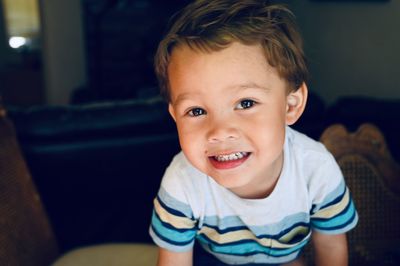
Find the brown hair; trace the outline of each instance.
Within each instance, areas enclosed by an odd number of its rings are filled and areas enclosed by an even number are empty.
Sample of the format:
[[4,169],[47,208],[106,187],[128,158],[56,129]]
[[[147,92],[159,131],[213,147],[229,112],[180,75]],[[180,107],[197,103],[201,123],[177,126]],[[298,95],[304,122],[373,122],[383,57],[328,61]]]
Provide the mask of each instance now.
[[308,73],[303,50],[303,43],[294,21],[294,17],[290,10],[281,5],[271,5],[269,1],[261,0],[197,0],[184,8],[173,17],[173,23],[169,31],[159,44],[155,57],[155,69],[162,95],[170,102],[168,71],[171,53],[174,47],[182,45],[205,52],[217,51],[225,48],[235,41],[250,45],[259,43],[263,46],[268,63],[277,69],[279,75],[288,82],[290,91],[297,90],[303,82],[307,81]]

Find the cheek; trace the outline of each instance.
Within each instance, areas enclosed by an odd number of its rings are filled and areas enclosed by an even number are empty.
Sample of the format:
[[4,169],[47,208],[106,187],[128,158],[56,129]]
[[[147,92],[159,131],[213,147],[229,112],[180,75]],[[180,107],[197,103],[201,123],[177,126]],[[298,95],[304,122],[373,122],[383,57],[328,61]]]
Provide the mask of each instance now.
[[276,108],[263,108],[262,110],[258,111],[256,115],[249,116],[242,119],[242,124],[246,126],[246,128],[251,129],[250,131],[255,131],[264,132],[275,131],[280,129],[286,125],[286,115],[284,108],[280,108],[274,107]]
[[205,169],[204,153],[205,155],[204,147],[205,147],[201,132],[201,130],[189,130],[185,128],[181,128],[178,130],[179,138],[180,145],[183,152],[190,163],[196,168],[205,173]]
[[202,143],[201,138],[202,140],[202,131],[201,129],[197,129],[187,123],[185,123],[182,121],[177,123],[178,132],[180,145],[181,145],[181,149],[186,153],[193,153]]
[[276,149],[280,149],[283,145],[285,137],[285,127],[282,125],[271,125],[269,126],[264,128],[257,131],[258,130],[253,130],[253,139],[257,142],[257,146],[261,146],[263,150],[267,150],[271,151]]
[[261,115],[256,119],[246,126],[247,128],[247,132],[252,135],[253,140],[257,142],[261,146],[265,148],[271,149],[274,147],[279,147],[283,144],[285,136],[285,129],[286,125],[285,120],[285,116],[284,112],[271,112],[266,115]]

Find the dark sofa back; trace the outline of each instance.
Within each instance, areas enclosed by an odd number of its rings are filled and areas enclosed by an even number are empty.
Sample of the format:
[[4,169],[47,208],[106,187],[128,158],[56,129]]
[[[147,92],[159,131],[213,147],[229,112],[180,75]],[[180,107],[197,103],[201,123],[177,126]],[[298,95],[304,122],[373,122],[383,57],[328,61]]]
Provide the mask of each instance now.
[[156,194],[163,172],[174,154],[180,151],[174,124],[168,113],[166,104],[157,99],[143,101],[130,101],[81,106],[49,107],[38,107],[27,109],[9,108],[9,116],[14,122],[23,152],[51,220],[62,251],[78,246],[105,242],[130,241],[149,241],[148,232],[153,199]]

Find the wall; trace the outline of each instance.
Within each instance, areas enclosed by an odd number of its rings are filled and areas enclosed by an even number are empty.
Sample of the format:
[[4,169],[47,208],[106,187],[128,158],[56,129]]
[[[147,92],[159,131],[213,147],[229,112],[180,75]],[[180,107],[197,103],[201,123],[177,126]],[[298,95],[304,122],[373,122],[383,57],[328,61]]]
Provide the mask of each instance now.
[[41,0],[42,27],[43,47],[43,57],[44,75],[46,91],[46,103],[51,104],[67,104],[71,93],[75,89],[86,84],[86,66],[85,62],[86,58],[84,51],[84,44],[80,0],[57,1],[51,0]]
[[305,40],[306,52],[309,58],[312,77],[309,87],[320,95],[329,103],[341,96],[350,95],[360,95],[381,98],[400,98],[400,12],[400,1],[394,0],[385,2],[351,1],[346,2],[336,1],[308,1],[286,1],[296,15]]
[[[8,43],[9,33],[10,33],[6,26],[7,25],[3,10],[3,1],[0,4],[0,96],[2,103],[22,106],[29,106],[44,103],[44,95],[42,73],[40,65],[40,54],[36,51],[25,52],[23,51],[18,51],[11,48]],[[24,36],[28,36],[28,32],[23,32]],[[11,30],[11,34],[18,34],[16,33]]]
[[0,5],[0,69],[1,69],[7,64],[9,51],[8,50],[10,49],[8,45],[8,40],[5,25],[5,20],[3,16],[3,12],[2,5]]
[[[342,96],[349,95],[361,95],[382,98],[400,98],[400,54],[399,50],[400,44],[400,0],[391,0],[386,2],[360,1],[315,1],[307,0],[299,1],[281,0],[287,2],[296,15],[305,39],[306,51],[309,58],[312,77],[309,87],[320,95],[329,103]],[[56,104],[62,104],[67,103],[72,90],[86,84],[86,68],[80,0],[57,1],[51,0],[42,0],[41,10],[43,22],[43,61],[47,103]],[[2,54],[0,64],[4,63],[5,54]]]

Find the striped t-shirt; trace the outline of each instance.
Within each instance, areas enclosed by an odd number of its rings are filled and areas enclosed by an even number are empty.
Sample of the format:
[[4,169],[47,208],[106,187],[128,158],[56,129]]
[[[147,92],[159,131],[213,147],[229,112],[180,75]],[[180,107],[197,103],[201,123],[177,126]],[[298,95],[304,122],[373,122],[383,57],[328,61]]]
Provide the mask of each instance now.
[[294,260],[309,240],[313,229],[326,234],[337,234],[346,232],[356,225],[358,217],[348,189],[344,182],[343,176],[335,160],[323,145],[292,129],[287,127],[284,148],[284,161],[282,171],[274,190],[268,197],[261,199],[243,199],[218,184],[210,177],[199,171],[190,164],[182,152],[175,156],[163,178],[159,192],[154,202],[154,209],[150,230],[150,234],[157,245],[171,251],[180,252],[191,250],[196,238],[201,246],[220,260],[228,264],[266,263],[279,264]]

